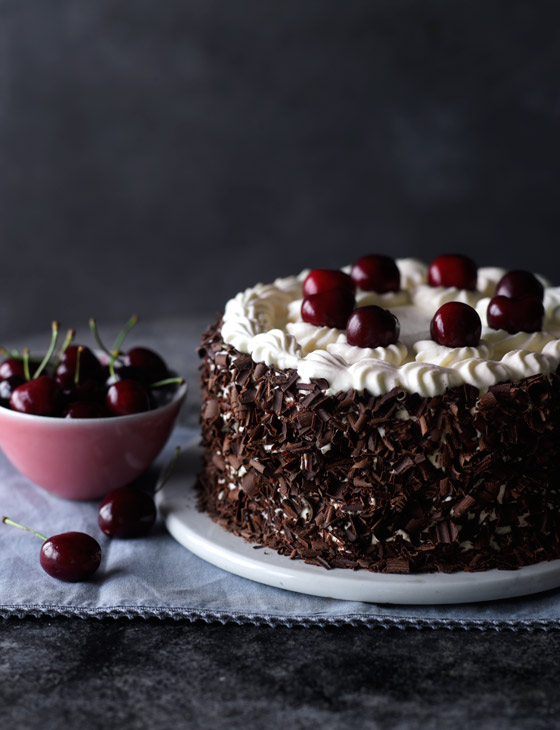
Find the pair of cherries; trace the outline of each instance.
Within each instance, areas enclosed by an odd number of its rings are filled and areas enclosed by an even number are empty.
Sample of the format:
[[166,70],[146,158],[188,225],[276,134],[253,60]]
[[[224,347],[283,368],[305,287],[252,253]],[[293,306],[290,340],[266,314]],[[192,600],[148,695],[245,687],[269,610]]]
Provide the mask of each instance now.
[[[541,330],[544,317],[544,309],[542,303],[544,295],[543,285],[532,273],[522,270],[514,270],[505,274],[497,284],[494,296],[489,303],[487,314],[488,325],[494,329],[502,329],[512,334],[519,332],[533,332]],[[456,302],[452,302],[438,310],[432,322],[432,337],[442,344],[453,342],[462,343],[448,346],[460,346],[477,344],[480,337],[480,319],[474,310],[467,305]],[[460,289],[475,291],[477,286],[477,266],[469,257],[458,255],[446,255],[436,258],[431,264],[428,271],[428,285],[433,286],[453,287]]]
[[119,351],[125,336],[138,319],[133,316],[117,338],[115,347],[110,352],[101,342],[94,320],[89,321],[91,328],[102,349],[107,353],[107,363],[102,363],[89,347],[71,343],[75,332],[70,330],[59,352],[55,354],[58,337],[58,323],[53,321],[50,347],[40,364],[30,360],[28,350],[21,357],[10,356],[0,364],[0,405],[22,413],[35,415],[74,418],[96,418],[129,415],[146,411],[161,405],[161,401],[172,396],[169,386],[175,386],[181,379],[173,377],[164,361],[158,353],[143,347],[135,347],[125,352]]
[[487,313],[488,325],[494,329],[502,329],[511,334],[519,332],[534,332],[541,331],[545,313],[543,305],[544,291],[543,285],[531,272],[519,270],[509,272],[501,279],[496,288],[495,294],[489,303]]
[[[116,489],[109,493],[101,503],[98,513],[98,522],[101,529],[108,536],[114,538],[135,538],[145,536],[154,525],[157,515],[157,509],[153,495],[164,487],[173,472],[181,450],[177,447],[174,457],[157,484],[152,495],[131,485]],[[40,563],[45,572],[56,579],[68,582],[79,582],[90,579],[97,570],[101,562],[102,554],[101,546],[93,537],[85,533],[74,531],[58,534],[49,538],[6,517],[2,517],[2,523],[28,531],[43,541],[40,552]]]
[[400,333],[400,324],[397,318],[389,311],[374,305],[355,308],[355,293],[358,286],[361,290],[383,293],[400,290],[400,272],[394,260],[386,256],[373,254],[362,257],[353,264],[350,275],[338,270],[316,269],[310,272],[303,284],[303,292],[304,298],[301,309],[301,314],[304,321],[317,326],[326,326],[346,330],[349,344],[361,347],[385,347],[396,342]]
[[[28,531],[43,540],[40,552],[40,563],[45,572],[56,579],[68,582],[79,582],[90,579],[100,566],[102,555],[101,546],[93,537],[85,533],[74,531],[58,534],[48,538],[44,535],[20,524],[4,516],[1,522]],[[103,501],[98,512],[98,522],[104,533],[112,537],[127,538],[144,536],[151,529],[155,521],[157,513],[153,496],[130,485],[112,491]]]

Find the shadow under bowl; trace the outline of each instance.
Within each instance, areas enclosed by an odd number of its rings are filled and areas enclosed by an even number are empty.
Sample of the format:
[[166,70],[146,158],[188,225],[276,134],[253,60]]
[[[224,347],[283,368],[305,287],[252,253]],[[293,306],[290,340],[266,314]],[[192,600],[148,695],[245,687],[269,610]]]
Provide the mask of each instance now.
[[130,483],[146,470],[164,447],[174,427],[187,392],[187,384],[182,384],[170,402],[153,410],[127,416],[93,419],[72,419],[38,416],[20,413],[0,406],[0,446],[11,463],[26,477],[52,494],[74,500],[100,499],[114,489]]

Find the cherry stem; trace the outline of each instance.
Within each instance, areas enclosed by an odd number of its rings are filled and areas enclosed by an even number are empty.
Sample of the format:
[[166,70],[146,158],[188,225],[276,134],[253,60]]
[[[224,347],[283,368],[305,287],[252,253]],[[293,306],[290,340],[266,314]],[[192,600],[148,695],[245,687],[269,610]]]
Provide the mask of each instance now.
[[173,384],[180,384],[182,385],[185,381],[185,379],[181,377],[171,377],[156,382],[151,384],[149,388],[155,388]]
[[23,362],[24,376],[27,381],[31,380],[30,370],[29,365],[29,348],[25,348],[23,352]]
[[76,333],[76,331],[72,328],[67,331],[65,339],[59,351],[56,359],[54,363],[55,370],[59,365],[63,356],[69,346],[73,340]]
[[74,377],[74,385],[78,385],[80,378],[80,372],[81,356],[84,348],[80,345],[77,350],[76,359],[76,367]]
[[8,350],[2,346],[0,346],[0,354],[13,358],[18,359],[22,359],[22,355],[20,354],[18,350],[14,349],[15,350]]
[[38,377],[47,365],[49,362],[55,350],[58,338],[59,330],[59,323],[56,321],[52,321],[52,328],[51,341],[48,349],[43,359],[35,372],[33,376],[34,379]]
[[114,364],[119,354],[119,350],[114,350],[111,354],[111,358],[108,365],[110,374],[112,378],[116,378],[115,370],[114,368]]
[[2,523],[11,526],[16,527],[23,530],[28,532],[38,537],[44,541],[48,539],[46,536],[32,529],[20,524],[5,516],[2,516]]
[[131,329],[135,326],[138,321],[138,315],[132,315],[121,331],[117,337],[114,343],[113,347],[113,351],[119,351],[124,341]]
[[100,349],[111,357],[111,352],[101,339],[97,326],[96,320],[90,317],[89,322],[90,329],[95,340]]
[[181,451],[181,447],[176,447],[174,454],[170,462],[158,481],[154,490],[154,494],[160,491],[167,483],[171,477],[174,472]]

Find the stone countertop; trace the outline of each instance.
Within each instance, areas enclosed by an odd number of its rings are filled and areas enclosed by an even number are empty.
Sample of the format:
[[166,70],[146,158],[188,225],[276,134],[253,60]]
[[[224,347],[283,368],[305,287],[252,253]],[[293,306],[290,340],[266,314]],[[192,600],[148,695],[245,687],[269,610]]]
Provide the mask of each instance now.
[[287,728],[371,728],[493,730],[497,728],[537,730],[556,726],[560,703],[557,687],[560,643],[559,632],[500,632],[342,628],[270,628],[152,620],[8,619],[0,622],[0,717],[6,730],[59,730],[60,726],[90,730],[111,726],[129,729],[171,730],[175,728],[245,730]]
[[[556,679],[560,666],[560,631],[537,632],[343,628],[276,628],[151,620],[27,619],[0,620],[0,719],[5,729],[58,729],[62,718],[66,727],[106,728],[108,723],[123,728],[267,728],[393,728],[548,728],[554,725],[560,702]],[[195,426],[199,402],[194,351],[205,322],[192,319],[140,324],[129,342],[157,346],[172,366],[187,376],[190,386],[189,403],[183,415],[184,422]],[[30,337],[27,344],[40,346],[47,336]],[[109,341],[119,326],[103,326]]]

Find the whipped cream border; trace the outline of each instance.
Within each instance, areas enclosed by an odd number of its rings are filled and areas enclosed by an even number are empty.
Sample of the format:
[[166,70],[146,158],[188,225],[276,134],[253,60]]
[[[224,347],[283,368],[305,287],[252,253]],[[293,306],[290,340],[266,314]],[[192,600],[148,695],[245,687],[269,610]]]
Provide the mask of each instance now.
[[[543,332],[509,334],[505,331],[488,329],[485,314],[488,301],[505,270],[497,267],[479,268],[478,285],[476,292],[426,285],[427,265],[415,259],[397,259],[397,264],[401,273],[401,291],[385,294],[357,291],[357,305],[376,304],[395,312],[401,324],[400,341],[386,348],[360,348],[347,344],[345,331],[311,325],[301,320],[302,284],[310,270],[305,270],[298,275],[279,279],[270,284],[258,284],[243,291],[227,302],[224,313],[221,334],[225,343],[278,370],[295,369],[302,383],[320,377],[329,383],[328,394],[350,389],[367,390],[377,397],[397,386],[426,397],[440,395],[449,388],[469,383],[483,392],[498,383],[556,371],[560,363],[560,287],[551,287],[542,279],[545,286],[545,321]],[[483,323],[482,339],[477,347],[450,348],[439,345],[429,338],[429,323],[436,310],[447,301],[463,301],[477,308]]]

